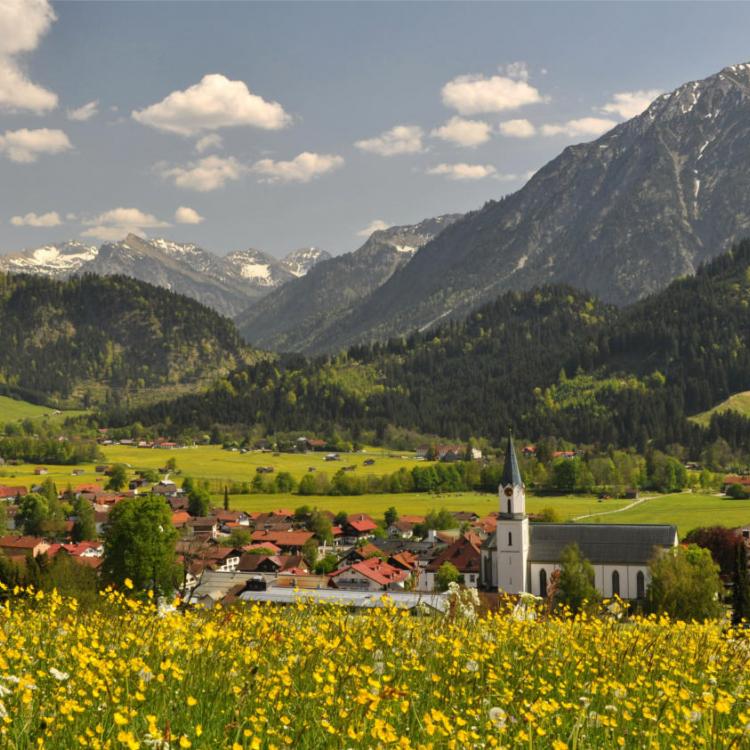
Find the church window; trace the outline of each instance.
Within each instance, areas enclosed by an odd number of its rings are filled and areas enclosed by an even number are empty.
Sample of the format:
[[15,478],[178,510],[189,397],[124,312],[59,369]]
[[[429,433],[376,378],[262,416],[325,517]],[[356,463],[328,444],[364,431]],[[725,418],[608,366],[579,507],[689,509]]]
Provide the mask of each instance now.
[[546,571],[543,567],[539,573],[539,595],[546,598],[547,592],[547,576]]
[[511,514],[511,500],[512,499],[508,498],[507,506],[507,510],[508,514]]
[[512,546],[512,534],[510,531],[508,534],[508,545],[509,547]]
[[636,578],[637,598],[642,600],[645,596],[645,577],[643,572],[639,571]]
[[612,595],[620,595],[620,578],[619,573],[616,569],[612,574]]

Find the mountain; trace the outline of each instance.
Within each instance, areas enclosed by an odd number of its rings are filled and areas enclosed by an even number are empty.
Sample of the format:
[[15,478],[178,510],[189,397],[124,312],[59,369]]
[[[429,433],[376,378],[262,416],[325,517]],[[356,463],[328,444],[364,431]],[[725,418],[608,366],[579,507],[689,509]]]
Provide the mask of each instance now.
[[0,272],[15,273],[37,273],[54,277],[65,276],[76,272],[86,263],[94,259],[98,252],[98,248],[75,241],[70,241],[43,246],[22,252],[0,256]]
[[750,369],[750,240],[698,268],[695,275],[674,281],[663,290],[622,308],[606,304],[590,295],[562,285],[549,285],[522,292],[506,292],[461,320],[449,319],[427,331],[381,343],[353,346],[345,354],[308,360],[302,354],[241,368],[209,393],[157,404],[118,417],[121,423],[136,420],[165,429],[207,429],[215,424],[264,426],[269,432],[299,430],[329,435],[337,432],[358,440],[407,430],[465,440],[472,436],[500,441],[510,425],[530,439],[555,436],[583,444],[645,448],[682,444],[693,458],[720,437],[742,451],[750,439],[750,421],[734,414],[713,415],[707,430],[687,418],[725,400],[729,394],[748,390]]
[[359,249],[318,263],[300,278],[284,285],[251,306],[236,319],[241,334],[256,346],[282,351],[315,351],[319,342],[332,336],[340,320],[366,296],[379,288],[423,246],[459,218],[459,214],[449,214],[411,225],[394,227],[374,232]]
[[280,261],[256,249],[236,251],[222,257],[190,243],[180,243],[160,238],[151,240],[129,234],[123,241],[102,244],[100,248],[76,242],[67,242],[33,249],[0,258],[0,271],[15,273],[35,273],[63,279],[73,274],[91,273],[103,276],[120,274],[158,285],[191,297],[229,317],[247,308],[248,304],[287,282],[304,274],[318,262],[330,256],[318,248],[308,248],[292,252]]
[[182,393],[208,385],[218,376],[257,357],[242,343],[233,323],[212,310],[186,297],[125,276],[75,276],[63,281],[39,275],[0,275],[0,383],[2,389],[46,403],[72,405],[110,402],[117,403],[131,398],[140,403],[152,398]]
[[458,316],[504,291],[562,282],[592,292],[609,303],[627,304],[667,285],[673,278],[694,273],[700,263],[728,249],[732,242],[750,233],[750,63],[728,67],[707,79],[688,83],[656,99],[644,113],[617,126],[593,142],[571,146],[536,173],[520,191],[466,215],[429,242],[379,289],[355,306],[337,326],[316,339],[314,349],[328,352],[358,341],[380,339],[427,327],[447,316]]

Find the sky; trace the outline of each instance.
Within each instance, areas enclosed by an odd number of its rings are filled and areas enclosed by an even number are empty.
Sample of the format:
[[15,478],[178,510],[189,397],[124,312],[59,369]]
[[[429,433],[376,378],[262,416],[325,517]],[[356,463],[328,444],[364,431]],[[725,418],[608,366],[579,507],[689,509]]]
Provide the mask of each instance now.
[[750,3],[450,3],[49,2],[45,0],[0,0],[0,254],[74,238],[93,244],[119,239],[129,232],[193,242],[219,254],[252,247],[278,255],[313,244],[335,254],[356,249],[372,229],[411,223],[447,212],[466,212],[520,188],[529,176],[568,145],[592,139],[644,109],[653,98],[688,81],[706,77],[731,64],[750,60]]

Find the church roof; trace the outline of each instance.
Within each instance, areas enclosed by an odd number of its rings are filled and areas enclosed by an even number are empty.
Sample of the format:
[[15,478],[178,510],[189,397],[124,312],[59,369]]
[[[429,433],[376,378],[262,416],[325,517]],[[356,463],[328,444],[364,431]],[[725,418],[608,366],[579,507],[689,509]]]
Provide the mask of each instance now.
[[509,430],[508,440],[506,450],[504,468],[501,483],[504,486],[511,485],[518,486],[523,485],[523,482],[515,451],[511,432]]
[[556,524],[536,523],[529,526],[529,561],[534,563],[547,562],[554,563],[560,561],[563,549],[571,544],[576,543],[579,547],[583,556],[593,564],[633,564],[646,565],[653,557],[655,548],[670,548],[674,546],[677,538],[677,528],[672,525],[638,524]]

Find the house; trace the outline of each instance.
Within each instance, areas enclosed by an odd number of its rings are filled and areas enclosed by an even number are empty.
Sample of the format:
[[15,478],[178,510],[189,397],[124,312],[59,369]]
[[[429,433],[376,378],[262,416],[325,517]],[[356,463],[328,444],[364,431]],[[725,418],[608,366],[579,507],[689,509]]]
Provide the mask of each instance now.
[[500,504],[496,530],[481,546],[481,583],[483,587],[511,594],[526,592],[545,597],[552,574],[559,569],[563,550],[573,544],[577,544],[582,554],[594,567],[596,588],[603,597],[619,596],[625,599],[644,599],[650,578],[649,564],[655,555],[674,548],[678,543],[677,528],[670,525],[644,524],[531,524],[525,509],[525,488],[511,438],[509,434],[499,492]]
[[[401,517],[387,528],[389,537],[394,538],[409,539],[413,537],[414,533],[414,529],[416,525],[424,522],[424,517],[420,516],[416,516],[412,517]],[[410,520],[410,518],[419,518],[419,521]]]
[[47,468],[45,467],[36,467],[34,470],[34,474],[37,475],[47,475],[49,472]]
[[442,565],[447,562],[455,566],[461,577],[458,581],[468,588],[477,588],[480,582],[481,562],[481,540],[475,534],[469,533],[458,539],[440,552],[426,567],[424,577],[420,584],[420,590],[431,591],[435,590],[436,575]]
[[343,541],[347,543],[355,543],[361,539],[367,539],[372,537],[377,525],[369,515],[363,514],[355,514],[349,516],[344,526],[344,537]]
[[739,485],[745,489],[750,491],[750,475],[727,474],[722,481],[722,491],[726,492],[728,488],[734,485]]
[[96,510],[95,508],[94,516],[95,526],[97,535],[103,535],[106,530],[109,515],[108,511]]
[[197,583],[186,597],[186,603],[211,608],[231,596],[235,597],[244,591],[249,581],[254,578],[254,574],[250,573],[204,570],[197,579]]
[[200,517],[192,518],[186,523],[187,527],[194,536],[215,540],[218,538],[220,531],[219,522],[212,516]]
[[0,500],[13,501],[18,500],[19,498],[29,494],[26,486],[8,486],[0,485]]
[[353,547],[345,556],[341,558],[340,563],[342,566],[351,564],[362,561],[374,556],[385,558],[386,556],[378,547],[369,542],[364,544]]
[[363,591],[386,591],[403,589],[404,581],[408,579],[410,574],[406,571],[393,566],[378,557],[372,557],[362,561],[339,569],[330,574],[329,578],[332,585],[337,588]]
[[240,511],[225,510],[221,508],[214,508],[209,512],[223,525],[233,525],[243,527],[249,527],[250,523],[250,518],[247,513]]
[[189,522],[192,518],[188,512],[183,510],[178,511],[172,511],[172,525],[176,528],[186,528]]
[[307,531],[278,531],[256,530],[251,537],[253,543],[258,544],[262,544],[265,542],[271,542],[285,552],[295,554],[300,553],[305,543],[314,537],[314,533]]
[[296,442],[296,447],[299,452],[318,451],[322,451],[326,449],[328,443],[324,440],[318,439],[309,439],[305,437],[299,437]]
[[46,552],[50,546],[45,540],[39,537],[27,536],[4,536],[0,538],[0,551],[8,557],[14,558],[25,557],[28,553],[35,557]]

